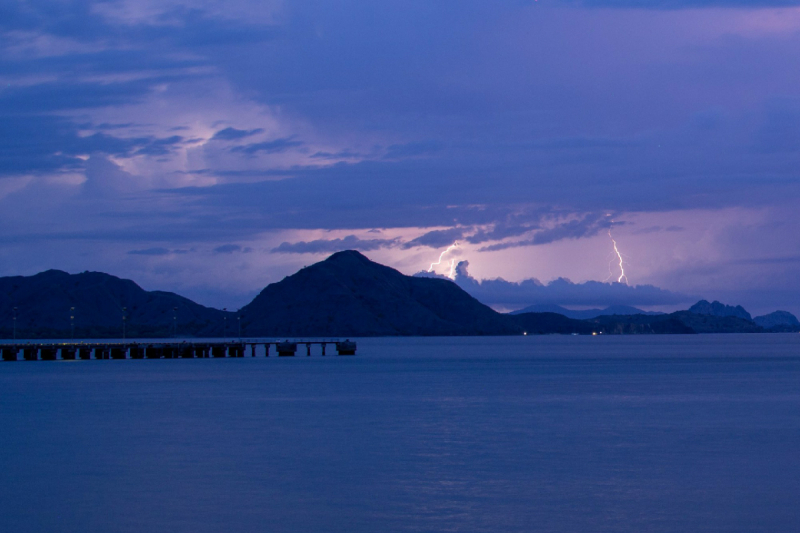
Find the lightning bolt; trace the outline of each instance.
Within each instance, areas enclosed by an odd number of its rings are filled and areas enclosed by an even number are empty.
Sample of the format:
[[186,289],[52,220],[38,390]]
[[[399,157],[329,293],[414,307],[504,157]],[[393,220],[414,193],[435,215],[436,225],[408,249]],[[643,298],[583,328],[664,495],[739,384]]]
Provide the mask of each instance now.
[[620,271],[620,275],[617,281],[619,283],[621,283],[624,278],[626,286],[628,283],[628,279],[626,275],[625,275],[623,258],[620,252],[619,252],[616,240],[613,237],[609,228],[608,234],[613,244],[614,252],[616,255],[618,260],[618,264]]
[[[458,242],[456,241],[440,254],[438,261],[431,264],[427,272],[433,272],[435,267],[441,264],[443,259],[446,254],[458,247]],[[455,265],[455,259],[452,259],[450,265],[450,272],[448,276],[450,279],[454,279]]]
[[615,260],[613,257],[609,260],[608,267],[609,275],[605,278],[604,282],[608,282],[613,276],[614,278],[614,273],[612,269],[612,266]]

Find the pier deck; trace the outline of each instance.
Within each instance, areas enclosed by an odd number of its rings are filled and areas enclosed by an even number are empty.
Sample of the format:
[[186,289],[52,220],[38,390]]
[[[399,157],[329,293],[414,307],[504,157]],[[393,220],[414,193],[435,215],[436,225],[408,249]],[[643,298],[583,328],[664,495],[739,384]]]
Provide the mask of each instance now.
[[166,341],[134,341],[112,342],[100,340],[89,340],[80,342],[46,341],[0,344],[0,358],[5,361],[29,360],[59,360],[118,359],[227,358],[256,357],[261,350],[267,358],[272,352],[279,356],[296,356],[300,346],[305,346],[305,356],[312,356],[312,346],[319,346],[319,355],[325,356],[327,347],[332,346],[337,355],[356,355],[356,342],[348,340],[287,340],[281,341],[254,339],[211,341],[204,340]]

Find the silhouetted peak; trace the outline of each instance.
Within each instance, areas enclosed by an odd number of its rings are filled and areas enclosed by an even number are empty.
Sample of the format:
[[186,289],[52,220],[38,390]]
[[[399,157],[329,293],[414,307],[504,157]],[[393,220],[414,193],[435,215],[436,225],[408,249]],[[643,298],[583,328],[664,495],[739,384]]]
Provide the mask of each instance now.
[[752,320],[760,326],[768,329],[773,327],[780,326],[800,327],[800,321],[792,313],[785,311],[780,311],[780,310],[761,316],[756,317]]
[[69,276],[70,274],[64,271],[56,269],[51,269],[38,273],[31,277],[37,276],[43,278],[52,278]]
[[359,252],[355,250],[345,250],[343,251],[337,252],[328,257],[324,262],[346,262],[350,263],[354,261],[365,263],[365,264],[372,263],[368,258]]
[[735,306],[725,305],[718,301],[715,301],[710,303],[706,300],[701,300],[691,307],[689,308],[689,312],[702,315],[707,315],[721,317],[731,316],[741,318],[747,320],[752,320],[751,315],[740,305]]

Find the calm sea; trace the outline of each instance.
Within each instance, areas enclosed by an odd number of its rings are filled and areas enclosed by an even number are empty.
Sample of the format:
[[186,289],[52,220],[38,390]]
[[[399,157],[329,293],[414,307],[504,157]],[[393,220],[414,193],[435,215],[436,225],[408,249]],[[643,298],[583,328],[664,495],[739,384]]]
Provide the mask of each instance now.
[[0,363],[0,528],[5,532],[167,532],[171,533],[468,531],[473,532],[800,532],[800,334],[680,336],[362,339],[356,357],[245,358],[241,359],[21,362]]

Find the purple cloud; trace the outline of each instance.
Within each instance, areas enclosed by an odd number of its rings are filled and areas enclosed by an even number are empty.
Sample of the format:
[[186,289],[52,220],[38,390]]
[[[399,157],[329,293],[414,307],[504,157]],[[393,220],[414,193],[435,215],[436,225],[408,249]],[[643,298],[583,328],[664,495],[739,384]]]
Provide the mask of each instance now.
[[599,306],[606,307],[611,305],[650,306],[684,304],[696,302],[699,297],[670,291],[650,285],[641,285],[631,286],[620,283],[609,283],[594,281],[575,283],[563,278],[544,284],[533,278],[517,282],[511,282],[500,279],[476,280],[468,274],[469,261],[462,261],[457,265],[455,281],[460,287],[480,301],[489,305],[511,308],[519,308],[535,304],[549,304],[567,306]]
[[271,253],[292,254],[310,254],[331,253],[350,249],[354,250],[367,251],[390,247],[397,244],[397,239],[368,239],[364,240],[352,235],[341,238],[327,240],[321,239],[310,241],[301,241],[293,243],[284,242],[271,250]]

